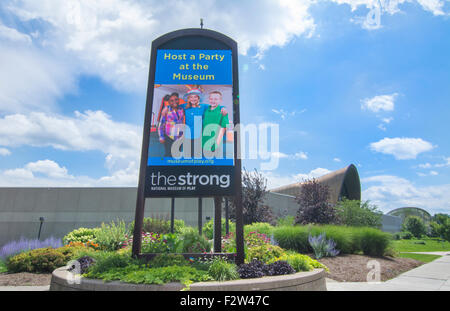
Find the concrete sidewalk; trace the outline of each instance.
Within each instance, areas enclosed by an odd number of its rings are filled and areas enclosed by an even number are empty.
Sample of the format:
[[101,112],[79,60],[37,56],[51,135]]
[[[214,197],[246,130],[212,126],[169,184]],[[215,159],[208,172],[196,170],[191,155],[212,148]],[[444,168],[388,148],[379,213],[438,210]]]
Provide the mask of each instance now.
[[45,286],[0,286],[0,291],[48,291],[50,287],[49,285]]
[[406,272],[393,279],[383,282],[374,283],[360,282],[327,282],[327,289],[330,291],[450,291],[450,252],[425,252],[428,254],[443,255],[442,257],[416,268]]

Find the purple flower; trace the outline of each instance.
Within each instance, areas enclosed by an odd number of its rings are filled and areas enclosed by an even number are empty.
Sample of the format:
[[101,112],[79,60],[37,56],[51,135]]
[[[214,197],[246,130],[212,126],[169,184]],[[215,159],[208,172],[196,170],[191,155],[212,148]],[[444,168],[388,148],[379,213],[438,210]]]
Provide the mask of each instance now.
[[54,248],[58,248],[63,246],[61,240],[53,237],[48,238],[43,241],[36,239],[27,239],[22,237],[17,241],[12,241],[4,245],[0,250],[0,258],[6,259],[22,252],[34,249],[50,247]]

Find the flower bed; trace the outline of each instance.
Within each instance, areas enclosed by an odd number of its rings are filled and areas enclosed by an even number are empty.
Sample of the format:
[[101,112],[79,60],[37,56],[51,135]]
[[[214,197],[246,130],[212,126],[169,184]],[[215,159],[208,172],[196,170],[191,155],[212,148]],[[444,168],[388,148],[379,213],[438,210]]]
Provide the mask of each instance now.
[[[310,272],[302,272],[280,276],[270,276],[261,278],[218,282],[199,282],[190,284],[188,288],[191,291],[278,291],[282,290],[287,291],[326,291],[325,273],[324,269],[316,269]],[[67,270],[66,266],[53,271],[50,289],[52,291],[178,291],[187,289],[187,286],[179,282],[171,282],[163,285],[147,284],[134,284],[116,281],[108,282],[101,280],[81,278],[78,283],[74,281],[74,276]]]

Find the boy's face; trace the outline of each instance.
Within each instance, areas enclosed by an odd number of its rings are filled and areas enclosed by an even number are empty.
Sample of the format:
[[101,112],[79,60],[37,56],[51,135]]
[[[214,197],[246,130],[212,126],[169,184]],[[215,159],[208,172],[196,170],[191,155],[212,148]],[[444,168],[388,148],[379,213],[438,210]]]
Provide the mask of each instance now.
[[212,109],[216,108],[217,106],[221,104],[222,100],[222,96],[219,94],[214,93],[209,95],[209,103]]

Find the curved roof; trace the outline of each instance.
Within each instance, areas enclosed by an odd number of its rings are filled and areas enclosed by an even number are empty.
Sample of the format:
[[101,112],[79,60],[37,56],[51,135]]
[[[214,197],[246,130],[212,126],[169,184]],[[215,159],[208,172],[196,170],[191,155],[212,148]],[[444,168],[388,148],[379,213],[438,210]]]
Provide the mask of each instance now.
[[[316,179],[316,181],[329,187],[330,193],[330,203],[334,204],[344,197],[351,200],[361,200],[361,186],[358,172],[354,164],[350,164],[349,166],[324,175]],[[299,190],[303,182],[299,182],[269,190],[272,192],[286,194],[295,196],[298,195]]]
[[422,219],[426,221],[430,221],[432,217],[427,211],[421,208],[415,207],[402,207],[389,211],[386,215],[397,216],[403,217],[401,218],[404,219],[409,216],[418,216],[422,218]]

